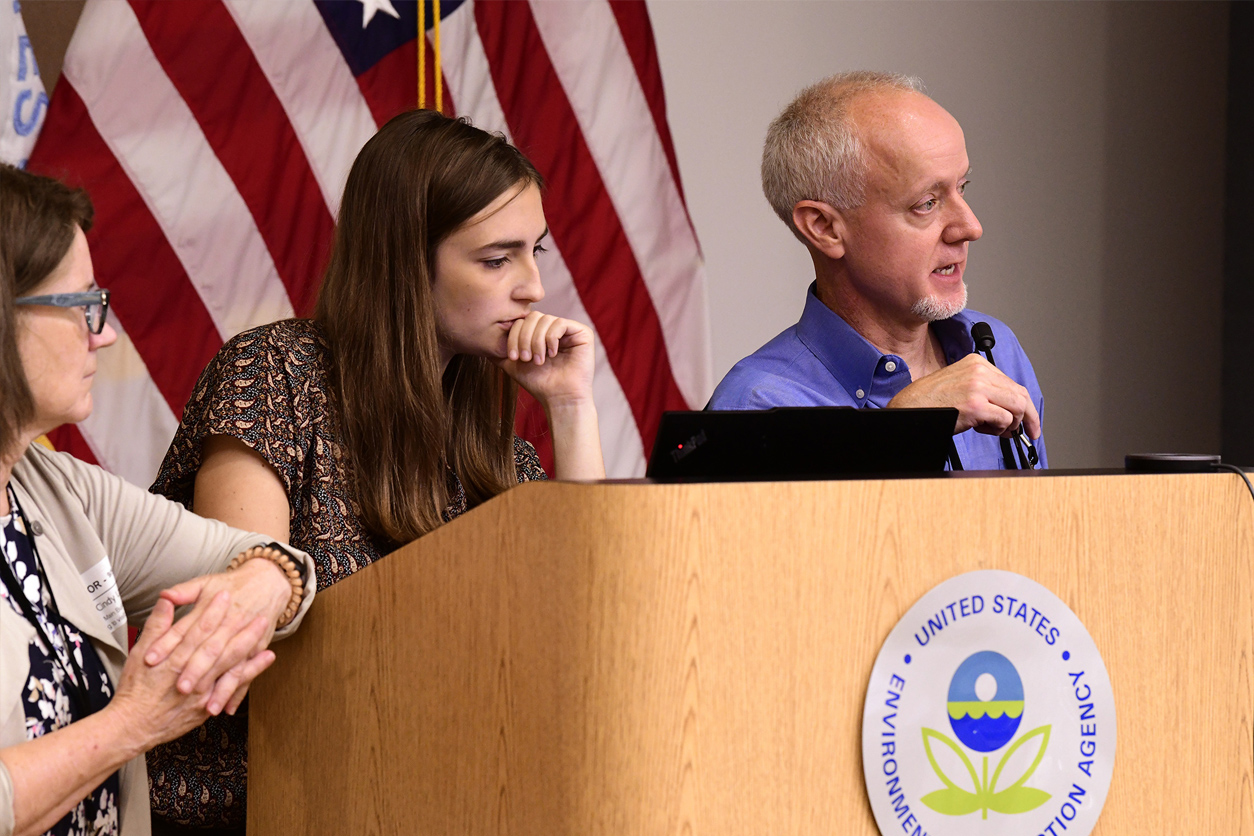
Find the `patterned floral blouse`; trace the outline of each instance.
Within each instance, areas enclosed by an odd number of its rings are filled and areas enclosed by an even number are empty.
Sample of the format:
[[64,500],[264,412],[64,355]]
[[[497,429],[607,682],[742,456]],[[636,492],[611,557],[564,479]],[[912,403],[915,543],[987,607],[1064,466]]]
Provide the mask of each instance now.
[[[91,713],[102,709],[112,698],[113,686],[94,648],[73,625],[61,618],[55,609],[36,569],[35,555],[16,514],[0,518],[0,559],[4,560],[53,646],[47,647],[37,631],[29,646],[29,675],[22,699],[28,740],[53,732],[88,715],[71,696],[75,665],[85,677]],[[115,772],[46,832],[55,836],[116,836],[119,832],[118,798],[119,774]],[[0,606],[8,605],[23,616],[21,604],[11,598],[5,584],[0,585]]]
[[[360,518],[360,507],[353,490],[329,389],[328,346],[319,327],[310,320],[286,320],[247,331],[228,341],[203,372],[185,408],[183,418],[151,490],[191,508],[204,438],[216,434],[232,436],[257,452],[274,469],[285,486],[291,511],[290,544],[308,552],[317,563],[320,590],[379,559],[389,549],[371,539]],[[247,701],[234,718],[220,715],[182,738],[152,750],[147,757],[154,815],[178,823],[231,827],[243,826],[245,811]],[[519,483],[546,478],[535,449],[515,436],[514,451]],[[456,474],[449,473],[451,503],[443,514],[446,522],[467,511],[467,497]]]

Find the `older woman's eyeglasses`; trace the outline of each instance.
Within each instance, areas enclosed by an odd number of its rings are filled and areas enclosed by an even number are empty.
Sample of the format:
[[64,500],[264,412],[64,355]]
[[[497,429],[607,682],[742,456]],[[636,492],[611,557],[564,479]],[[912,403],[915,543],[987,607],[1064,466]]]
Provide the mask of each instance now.
[[105,324],[109,303],[110,291],[106,289],[94,289],[86,292],[24,297],[15,300],[17,305],[42,305],[58,307],[84,307],[87,324],[92,334],[100,334]]

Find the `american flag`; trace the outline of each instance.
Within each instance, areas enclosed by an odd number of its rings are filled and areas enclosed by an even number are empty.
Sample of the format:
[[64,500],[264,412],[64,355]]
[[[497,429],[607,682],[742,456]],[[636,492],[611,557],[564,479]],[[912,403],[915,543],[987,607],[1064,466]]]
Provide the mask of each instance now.
[[[29,168],[88,188],[97,209],[96,224],[89,237],[98,283],[111,289],[119,344],[100,353],[92,417],[52,433],[53,444],[142,484],[151,482],[197,377],[225,339],[251,326],[311,312],[346,175],[359,149],[384,121],[419,102],[420,51],[429,107],[439,79],[443,109],[505,135],[531,158],[548,182],[545,203],[553,244],[541,265],[547,295],[540,309],[591,324],[599,337],[595,389],[608,472],[617,477],[641,476],[662,410],[700,408],[711,389],[705,282],[699,247],[684,203],[648,11],[641,0],[445,0],[424,6],[392,0],[301,2],[89,0],[75,32]],[[532,402],[519,411],[521,433],[546,448],[542,415]],[[427,32],[419,50],[420,14]]]

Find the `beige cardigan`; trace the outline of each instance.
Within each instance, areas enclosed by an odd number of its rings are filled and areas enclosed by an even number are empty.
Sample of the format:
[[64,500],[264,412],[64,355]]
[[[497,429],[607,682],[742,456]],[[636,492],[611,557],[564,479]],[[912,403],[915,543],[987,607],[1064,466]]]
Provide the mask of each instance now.
[[[235,530],[218,521],[202,519],[177,504],[147,492],[99,468],[33,444],[13,469],[11,483],[27,518],[38,532],[35,543],[63,616],[91,640],[113,682],[117,682],[126,658],[127,621],[109,631],[81,575],[104,561],[110,561],[129,624],[140,626],[156,603],[160,591],[186,579],[223,570],[238,551],[273,540],[269,537]],[[29,672],[28,647],[35,630],[7,604],[0,607],[0,749],[27,740],[21,696]],[[126,763],[120,774],[119,818],[122,836],[150,836],[149,796],[143,756]],[[14,828],[13,789],[9,773],[0,762],[0,836],[10,836]],[[316,587],[313,561],[303,551],[289,550],[306,565],[305,597],[299,614],[276,637],[283,638],[296,628],[310,604]]]

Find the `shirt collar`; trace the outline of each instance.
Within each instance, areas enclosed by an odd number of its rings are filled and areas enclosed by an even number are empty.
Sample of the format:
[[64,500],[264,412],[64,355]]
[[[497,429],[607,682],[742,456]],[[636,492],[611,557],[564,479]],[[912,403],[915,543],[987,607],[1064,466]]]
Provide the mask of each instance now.
[[[902,371],[909,372],[901,358],[884,354],[817,298],[815,282],[808,289],[803,313],[797,328],[798,338],[818,359],[854,401],[872,400],[873,395],[889,394],[884,404],[905,385],[890,393],[878,393],[873,386],[878,371],[886,360],[893,359]],[[952,317],[931,324],[949,364],[956,362],[974,351],[974,343],[970,333],[973,320],[966,310]],[[876,406],[885,405],[876,398]],[[908,376],[903,378],[908,385]]]
[[970,329],[976,320],[971,315],[969,311],[964,310],[949,319],[941,320],[932,323],[932,327],[938,338],[945,354],[947,363],[951,364],[976,351]]

